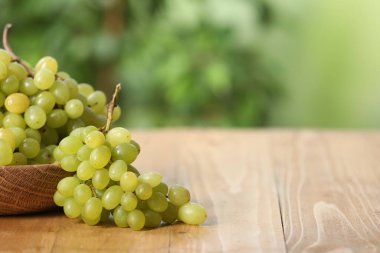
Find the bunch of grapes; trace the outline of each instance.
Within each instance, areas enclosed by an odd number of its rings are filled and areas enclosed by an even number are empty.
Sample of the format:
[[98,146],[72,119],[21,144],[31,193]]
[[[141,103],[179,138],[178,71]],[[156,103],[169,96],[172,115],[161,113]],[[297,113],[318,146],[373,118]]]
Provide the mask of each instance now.
[[169,188],[162,180],[162,176],[156,172],[141,173],[132,165],[140,152],[140,145],[132,139],[129,131],[121,127],[111,128],[111,124],[121,116],[121,109],[116,104],[116,98],[122,86],[117,86],[111,101],[107,106],[107,97],[102,91],[94,90],[91,85],[83,83],[79,84],[67,73],[58,71],[57,61],[50,56],[40,59],[34,68],[17,57],[8,45],[7,34],[10,27],[5,27],[3,37],[5,49],[0,49],[0,166],[15,165],[59,163],[60,167],[67,172],[72,172],[72,176],[64,178],[59,182],[53,198],[56,205],[63,207],[64,213],[71,218],[80,218],[89,225],[95,225],[102,221],[107,221],[112,217],[115,224],[120,227],[129,227],[136,231],[146,227],[150,228],[179,221],[193,225],[202,224],[208,216],[205,210],[200,204],[190,202],[190,193],[185,187],[175,185]]

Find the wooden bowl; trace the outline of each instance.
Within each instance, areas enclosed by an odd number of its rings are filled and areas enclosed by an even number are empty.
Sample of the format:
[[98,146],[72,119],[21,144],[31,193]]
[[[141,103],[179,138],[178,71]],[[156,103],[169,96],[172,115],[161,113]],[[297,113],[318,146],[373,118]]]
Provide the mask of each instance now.
[[20,214],[44,211],[52,209],[56,207],[53,201],[53,195],[56,190],[57,183],[64,177],[71,175],[60,168],[58,164],[42,164],[40,165],[3,166],[0,166],[0,215]]

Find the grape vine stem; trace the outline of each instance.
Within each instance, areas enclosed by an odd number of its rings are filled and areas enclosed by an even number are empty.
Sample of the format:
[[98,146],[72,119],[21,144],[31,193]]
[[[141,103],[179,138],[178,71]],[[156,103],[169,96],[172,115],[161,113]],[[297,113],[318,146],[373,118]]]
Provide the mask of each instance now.
[[107,133],[109,130],[111,126],[112,122],[112,118],[114,109],[116,106],[117,98],[121,90],[121,85],[120,83],[116,85],[116,86],[110,102],[108,105],[107,112],[107,118],[106,125],[100,129],[102,132]]
[[3,30],[3,44],[4,48],[10,55],[12,59],[12,61],[18,62],[20,64],[24,67],[28,74],[28,76],[32,77],[34,76],[33,71],[30,67],[17,56],[12,49],[9,44],[8,35],[12,27],[12,24],[8,23],[9,24],[6,24]]

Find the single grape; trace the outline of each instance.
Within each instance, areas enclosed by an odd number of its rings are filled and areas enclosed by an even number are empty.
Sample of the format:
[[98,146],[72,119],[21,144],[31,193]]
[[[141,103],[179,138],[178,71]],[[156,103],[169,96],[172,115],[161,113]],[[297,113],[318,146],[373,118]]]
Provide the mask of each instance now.
[[32,138],[38,141],[39,142],[41,142],[41,135],[39,131],[35,129],[30,128],[26,128],[25,131],[25,137]]
[[61,79],[65,80],[70,78],[70,76],[67,72],[61,71],[60,70],[57,74],[57,76]]
[[59,147],[56,147],[53,152],[53,156],[56,161],[60,162],[66,155]]
[[106,188],[110,180],[108,172],[108,170],[104,169],[100,169],[96,170],[92,178],[92,182],[93,186],[97,189],[102,190]]
[[148,209],[146,210],[144,210],[145,222],[144,227],[149,228],[155,228],[160,226],[161,222],[161,215],[158,213]]
[[22,152],[28,159],[34,158],[39,154],[40,150],[40,145],[38,141],[34,139],[30,138],[25,138],[19,147],[20,152]]
[[68,136],[66,137],[60,141],[59,146],[61,150],[65,153],[69,155],[73,155],[77,153],[77,152],[83,145],[82,141],[79,139],[72,136]]
[[178,218],[178,207],[174,205],[170,202],[168,202],[168,206],[166,210],[163,212],[161,214],[162,221],[166,223],[167,224],[171,224],[175,222]]
[[103,209],[101,200],[95,197],[91,197],[89,200],[88,199],[82,208],[82,212],[81,210],[82,217],[88,220],[94,220],[99,219],[100,221],[100,217]]
[[[80,162],[75,155],[69,155],[64,157],[60,160],[60,164],[63,170],[70,172],[74,172],[77,171],[78,167],[80,163]],[[83,179],[79,177],[79,178],[83,180]]]
[[7,141],[2,139],[0,139],[0,155],[1,153],[0,160],[0,166],[4,166],[9,164],[12,162],[13,158],[13,151],[11,147]]
[[69,197],[73,196],[73,192],[76,186],[80,184],[80,182],[78,178],[74,177],[67,177],[60,180],[57,186],[57,190],[60,191],[58,192],[64,196]]
[[81,162],[89,160],[91,152],[92,152],[92,149],[87,146],[88,145],[83,145],[77,152],[77,157]]
[[9,63],[7,67],[8,67],[8,75],[13,75],[20,81],[26,79],[28,74],[24,67],[19,63],[17,62],[13,62]]
[[[33,160],[38,164],[50,164],[55,162],[53,154],[54,149],[56,146],[54,145],[50,145],[52,146],[48,146],[43,148],[42,147],[39,153]],[[52,147],[54,148],[49,148]]]
[[64,203],[63,209],[66,216],[70,218],[76,218],[80,216],[81,214],[81,208],[82,208],[80,204],[76,202],[74,198],[67,198]]
[[112,122],[116,122],[120,117],[121,115],[121,110],[120,106],[116,106],[113,111],[112,118]]
[[129,143],[121,143],[112,149],[112,159],[113,161],[120,160],[124,160],[127,164],[131,164],[134,160],[135,161],[138,155],[138,152],[135,146]]
[[141,151],[140,146],[136,141],[132,140],[131,139],[130,144],[131,144],[135,146],[138,152],[139,153],[140,153],[140,149]]
[[53,198],[54,202],[57,206],[63,207],[64,203],[67,198],[67,197],[63,195],[58,191],[57,190],[54,194]]
[[7,142],[10,146],[13,151],[17,146],[16,143],[16,137],[12,131],[11,128],[0,128],[0,139],[1,139]]
[[134,192],[138,184],[138,179],[135,173],[128,171],[124,173],[123,173],[120,178],[120,185],[125,192]]
[[70,99],[76,98],[78,96],[79,92],[77,82],[73,79],[69,77],[63,81],[64,83],[67,87],[69,91]]
[[26,137],[27,139],[26,132],[23,128],[17,127],[11,127],[10,129],[14,135],[15,137],[16,143],[16,147],[19,147],[22,142]]
[[84,106],[82,102],[78,99],[71,99],[66,103],[64,108],[68,116],[72,119],[76,119],[82,116],[84,110]]
[[1,61],[0,62],[0,80],[2,80],[6,78],[8,74],[7,65],[5,64]]
[[23,153],[19,152],[15,152],[14,154],[13,152],[13,158],[11,164],[14,165],[26,165],[28,162],[27,158]]
[[181,206],[180,207],[178,211],[178,218],[185,223],[191,225],[198,225],[204,223],[207,218],[207,213],[205,209],[200,205],[196,203],[189,202]]
[[37,71],[34,76],[34,80],[35,86],[41,90],[46,90],[50,88],[54,84],[55,80],[55,76],[53,72],[51,70],[47,69],[41,69]]
[[116,207],[120,204],[121,198],[123,194],[123,192],[122,188],[118,185],[114,185],[110,187],[104,192],[104,193],[102,197],[102,203],[104,208],[108,210],[114,209]]
[[150,198],[152,195],[152,188],[149,184],[145,183],[139,183],[136,188],[135,191],[136,194],[138,198],[142,200],[146,200]]
[[78,84],[78,89],[80,94],[85,95],[83,96],[87,97],[92,93],[94,92],[94,88],[90,85],[85,83],[80,83],[82,84]]
[[127,165],[124,161],[120,160],[117,160],[110,165],[109,170],[109,175],[112,180],[116,181],[120,181],[121,176],[127,171]]
[[130,164],[128,164],[128,171],[134,172],[133,173],[137,176],[141,175],[140,174],[140,173],[135,167]]
[[19,90],[23,93],[28,96],[32,96],[37,94],[39,90],[38,89],[35,85],[34,82],[35,81],[31,78],[29,77],[25,79],[20,83]]
[[95,168],[91,165],[89,161],[85,160],[87,161],[82,161],[79,165],[77,169],[77,174],[78,178],[85,181],[91,179],[94,175],[96,171],[96,168]]
[[158,186],[161,182],[162,181],[162,177],[159,173],[155,172],[147,172],[142,174],[138,177],[139,181],[139,182],[143,182],[147,183],[153,187],[154,187]]
[[129,143],[131,139],[131,135],[129,131],[127,129],[120,127],[115,127],[108,131],[108,132],[106,135],[106,140],[110,143],[112,148],[116,147],[118,144],[125,143]]
[[94,226],[98,224],[101,218],[101,216],[98,217],[94,219],[90,219],[86,218],[82,215],[81,214],[81,218],[87,225],[92,226]]
[[104,92],[100,91],[93,91],[87,98],[87,103],[95,112],[100,113],[102,112],[102,110],[106,104],[106,96]]
[[146,201],[142,200],[138,200],[138,203],[136,209],[141,210],[145,210],[149,208]]
[[38,106],[30,106],[25,112],[24,116],[25,122],[30,128],[37,129],[41,128],[46,122],[46,114],[44,110]]
[[140,230],[144,227],[145,223],[145,217],[143,212],[139,210],[136,209],[128,213],[127,220],[129,227],[130,227],[134,230]]
[[117,206],[113,212],[113,218],[114,222],[118,227],[122,227],[123,228],[128,227],[128,225],[127,218],[128,214],[122,207],[118,206],[118,208]]
[[109,162],[111,158],[111,152],[109,148],[107,146],[103,145],[93,149],[93,150],[90,155],[90,162],[92,166],[98,169],[105,167]]
[[76,186],[73,193],[73,197],[78,204],[82,205],[86,203],[92,196],[92,192],[90,187],[88,185],[84,184],[80,184]]
[[165,197],[168,193],[168,188],[167,184],[166,184],[162,182],[160,184],[153,188],[153,191],[156,192],[161,192]]
[[45,125],[43,128],[39,129],[41,136],[41,142],[45,145],[50,145],[54,144],[54,145],[58,143],[59,139],[59,137],[57,132],[55,129],[48,127]]
[[8,65],[11,61],[11,57],[9,53],[5,50],[4,49],[0,49],[0,61],[1,61],[6,65]]
[[105,137],[103,133],[97,130],[91,132],[84,137],[84,141],[87,146],[93,149],[98,147],[104,144],[105,142]]
[[33,105],[36,105],[40,107],[47,113],[49,113],[54,107],[56,102],[55,99],[54,95],[50,92],[48,91],[44,91],[40,93],[39,93],[32,102]]
[[24,113],[27,108],[28,108],[30,103],[29,99],[25,94],[21,93],[13,93],[7,97],[4,104],[6,109],[10,112],[13,113],[19,114]]
[[66,124],[65,127],[67,132],[65,133],[69,134],[74,130],[78,128],[84,127],[85,125],[85,123],[80,119],[69,119]]
[[19,114],[10,113],[6,113],[3,119],[2,123],[3,127],[8,128],[15,127],[19,127],[23,129],[27,126],[26,125],[24,118]]
[[68,117],[65,111],[61,109],[55,109],[53,110],[47,114],[47,120],[46,122],[48,127],[54,128],[58,128],[62,127],[67,123],[68,119]]
[[69,89],[66,85],[66,84],[59,80],[57,82],[56,80],[50,88],[49,91],[54,95],[56,103],[59,105],[64,105],[70,98],[70,93]]
[[162,212],[166,210],[168,206],[168,202],[163,194],[159,192],[153,192],[151,197],[147,200],[148,207],[152,210],[156,212]]
[[19,86],[19,81],[16,76],[12,75],[9,75],[9,76],[2,80],[0,86],[2,92],[7,95],[18,92]]
[[171,187],[170,186],[168,197],[171,203],[172,203],[177,206],[180,206],[190,201],[190,192],[185,188],[181,186],[176,185]]
[[131,192],[125,192],[122,196],[120,202],[121,205],[125,211],[130,211],[134,210],[137,206],[138,202],[138,200],[135,194]]
[[37,63],[34,70],[38,71],[42,69],[46,69],[50,70],[53,74],[56,74],[58,69],[58,64],[56,60],[52,57],[50,56],[48,56],[41,58]]

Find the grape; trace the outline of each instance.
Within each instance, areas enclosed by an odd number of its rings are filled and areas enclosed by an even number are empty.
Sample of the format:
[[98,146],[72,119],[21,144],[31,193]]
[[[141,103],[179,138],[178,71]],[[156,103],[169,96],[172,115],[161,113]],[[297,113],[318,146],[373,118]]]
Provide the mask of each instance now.
[[61,109],[55,109],[53,110],[47,114],[47,119],[46,123],[48,127],[53,128],[59,128],[63,126],[67,123],[68,119],[67,115],[65,111]]
[[35,157],[39,154],[40,150],[40,145],[38,141],[34,139],[30,138],[25,138],[21,144],[20,145],[19,149],[26,157],[30,159]]
[[138,177],[139,181],[140,182],[144,182],[154,187],[158,186],[161,182],[162,181],[162,177],[159,173],[155,172],[147,172],[142,174]]
[[8,72],[6,64],[4,64],[1,60],[0,63],[0,80],[2,80],[6,78],[8,74]]
[[80,119],[69,119],[66,124],[65,127],[67,131],[67,134],[72,132],[74,130],[78,128],[84,127],[85,125],[85,123]]
[[88,145],[83,145],[77,152],[77,157],[80,161],[84,162],[83,161],[89,160],[89,159],[92,149],[87,146]]
[[70,218],[76,218],[80,216],[81,214],[81,208],[82,208],[80,204],[75,201],[75,199],[71,198],[69,198],[65,200],[63,208],[65,215]]
[[11,57],[9,53],[5,50],[4,49],[0,49],[0,61],[1,61],[6,65],[10,63],[11,61]]
[[144,210],[145,222],[144,226],[148,228],[152,228],[159,227],[161,223],[161,215],[158,213],[148,209],[149,210]]
[[7,95],[18,92],[19,86],[19,80],[13,75],[9,75],[7,78],[2,80],[0,85],[1,89],[2,92]]
[[57,132],[55,129],[44,126],[44,127],[40,129],[41,139],[42,143],[46,145],[56,144],[58,143],[59,137]]
[[6,97],[3,92],[0,91],[0,106],[1,108],[4,104]]
[[140,230],[144,227],[145,223],[145,218],[144,213],[139,210],[136,209],[128,213],[127,218],[128,225],[134,230]]
[[72,136],[68,136],[66,137],[60,141],[59,146],[62,151],[66,154],[71,155],[76,154],[78,150],[82,147],[83,143],[78,139]]
[[101,218],[101,216],[98,217],[94,219],[89,219],[85,217],[82,215],[81,214],[81,218],[87,225],[91,226],[95,226],[94,225],[98,224]]
[[103,145],[96,148],[91,152],[90,157],[90,162],[92,166],[98,169],[102,168],[106,166],[110,160],[111,156],[111,153],[108,147],[104,145]]
[[170,202],[168,202],[168,206],[167,209],[163,212],[161,214],[162,221],[163,221],[168,224],[170,224],[174,223],[177,220],[178,216],[177,218],[178,211],[178,207],[174,205]]
[[136,194],[138,198],[142,200],[146,200],[150,198],[152,195],[152,188],[149,184],[145,183],[139,183],[136,188],[135,191]]
[[130,144],[131,144],[136,147],[136,148],[139,154],[140,152],[140,146],[136,141],[132,140],[131,139]]
[[120,202],[121,205],[125,211],[130,211],[134,210],[137,206],[138,202],[138,200],[135,194],[131,192],[125,192],[122,196]]
[[30,102],[28,97],[22,93],[13,93],[7,97],[4,104],[6,109],[10,112],[13,113],[20,114],[25,112],[25,111],[29,106]]
[[87,220],[94,220],[92,221],[99,219],[98,222],[100,219],[100,218],[102,210],[103,209],[101,200],[95,197],[91,197],[89,200],[88,199],[82,208],[82,209],[81,213],[83,218]]
[[207,216],[206,210],[200,205],[196,203],[189,202],[181,206],[178,211],[178,218],[185,223],[191,225],[197,225],[202,224],[206,220]]
[[128,166],[128,170],[132,172],[137,176],[141,175],[140,174],[140,172],[133,166],[129,164]]
[[189,191],[185,188],[181,186],[172,186],[171,188],[170,186],[168,197],[171,203],[172,203],[177,206],[180,206],[190,201],[190,195]]
[[14,165],[26,165],[28,161],[26,156],[22,153],[20,152],[17,152],[13,153],[13,158],[11,164]]
[[57,189],[61,195],[62,194],[64,196],[69,197],[73,196],[73,192],[76,186],[80,184],[80,182],[78,178],[74,177],[66,177],[59,181],[58,186],[57,184]]
[[161,192],[165,197],[168,193],[168,188],[167,184],[163,183],[162,181],[160,184],[153,188],[153,191],[157,192]]
[[138,200],[138,203],[136,209],[143,210],[145,210],[149,208],[146,201],[142,200]]
[[168,203],[165,196],[162,193],[158,192],[153,192],[151,197],[147,200],[148,207],[152,210],[158,212],[162,212],[166,210],[168,206]]
[[30,128],[37,129],[41,128],[46,122],[46,114],[44,110],[37,106],[30,106],[25,112],[24,116],[25,122]]
[[135,146],[129,143],[121,143],[114,147],[112,151],[112,159],[113,161],[120,160],[124,160],[127,164],[131,164],[137,157],[138,156],[138,152]]
[[19,127],[11,127],[10,129],[15,137],[16,145],[16,147],[19,147],[23,140],[27,137],[26,135],[26,131],[23,129]]
[[92,86],[88,84],[82,83],[83,84],[79,84],[78,87],[79,93],[85,96],[86,97],[88,97],[92,92],[93,94],[94,90]]
[[35,100],[33,100],[32,104],[40,107],[47,113],[49,113],[54,107],[56,102],[55,99],[54,95],[50,92],[46,91],[43,91],[36,96]]
[[110,180],[108,172],[108,170],[104,169],[100,169],[96,170],[92,178],[92,183],[95,188],[101,190],[105,189],[108,184]]
[[116,207],[120,204],[121,198],[123,194],[123,192],[122,188],[118,185],[114,185],[110,187],[104,192],[104,193],[102,197],[102,203],[104,208],[108,210],[114,209]]
[[113,111],[112,116],[112,122],[114,122],[118,120],[120,118],[121,114],[121,108],[118,106],[116,106]]
[[67,197],[63,195],[58,191],[57,190],[54,194],[53,198],[54,202],[57,206],[63,207],[64,203],[67,198]]
[[109,175],[112,180],[116,181],[120,181],[121,176],[127,171],[127,165],[124,161],[120,160],[117,160],[110,165],[109,170]]
[[135,173],[128,171],[124,173],[123,173],[120,178],[120,185],[125,192],[134,192],[138,184],[138,179]]
[[13,151],[11,147],[6,140],[0,139],[0,155],[1,153],[0,160],[0,166],[2,166],[7,165],[11,163],[13,158]]
[[38,71],[42,69],[47,69],[51,71],[52,73],[56,74],[58,69],[58,64],[56,60],[52,57],[48,56],[41,58],[38,62],[35,67],[35,70]]
[[78,178],[85,181],[91,179],[94,175],[96,171],[96,168],[95,168],[91,165],[89,161],[82,161],[79,165],[77,169],[77,174]]
[[69,91],[70,99],[76,98],[78,96],[79,90],[78,92],[78,87],[77,82],[73,79],[69,77],[67,78],[65,78],[64,83],[67,87]]
[[106,96],[104,92],[100,91],[93,91],[87,98],[87,103],[95,112],[100,113],[101,113],[103,109],[106,104]]
[[110,143],[112,148],[116,147],[118,144],[125,143],[129,143],[131,139],[131,135],[129,131],[126,129],[121,127],[117,127],[108,131],[107,135],[106,136],[106,140]]
[[56,80],[50,88],[49,91],[54,95],[56,103],[59,105],[64,105],[70,98],[70,91],[68,87],[62,81],[58,80],[57,82]]
[[19,90],[23,93],[28,96],[32,96],[38,93],[38,88],[35,86],[34,81],[32,78],[28,77],[20,83]]
[[38,141],[39,142],[41,142],[41,135],[39,131],[35,129],[30,128],[26,128],[25,131],[25,138],[28,137],[28,138],[32,138]]
[[[47,164],[54,163],[53,151],[56,146],[54,145],[50,145],[52,146],[48,146],[41,149],[39,153],[33,160],[38,164]],[[50,148],[51,147],[53,148]]]
[[56,147],[53,152],[53,156],[56,161],[60,162],[66,155],[59,147]]
[[123,228],[128,227],[127,217],[128,215],[127,213],[122,207],[118,206],[113,212],[113,218],[114,222],[118,227],[122,227]]
[[35,86],[41,90],[46,90],[50,88],[54,84],[55,80],[55,76],[53,72],[51,70],[47,69],[41,69],[37,71],[34,76],[34,80]]
[[[60,160],[60,164],[63,170],[70,172],[74,172],[77,171],[78,167],[80,163],[80,162],[76,157],[75,155],[69,155],[64,157]],[[79,177],[79,178],[83,180],[83,179]]]
[[82,116],[84,110],[84,106],[82,102],[78,99],[71,99],[66,103],[64,108],[69,118],[74,119],[76,119]]
[[89,186],[85,184],[80,184],[76,186],[73,193],[73,197],[78,204],[82,205],[86,203],[92,196],[92,192]]
[[0,139],[1,139],[7,142],[13,151],[15,149],[17,145],[16,144],[16,137],[12,131],[11,128],[0,128]]
[[8,128],[15,127],[19,127],[24,129],[26,126],[24,118],[21,115],[12,113],[7,113],[4,117],[2,122],[3,126],[3,127]]
[[105,138],[103,133],[99,131],[96,130],[91,132],[84,137],[84,141],[87,146],[93,149],[98,147],[104,144],[105,142]]
[[8,64],[8,75],[13,75],[20,81],[26,79],[28,74],[24,67],[20,64],[16,62],[12,62]]

